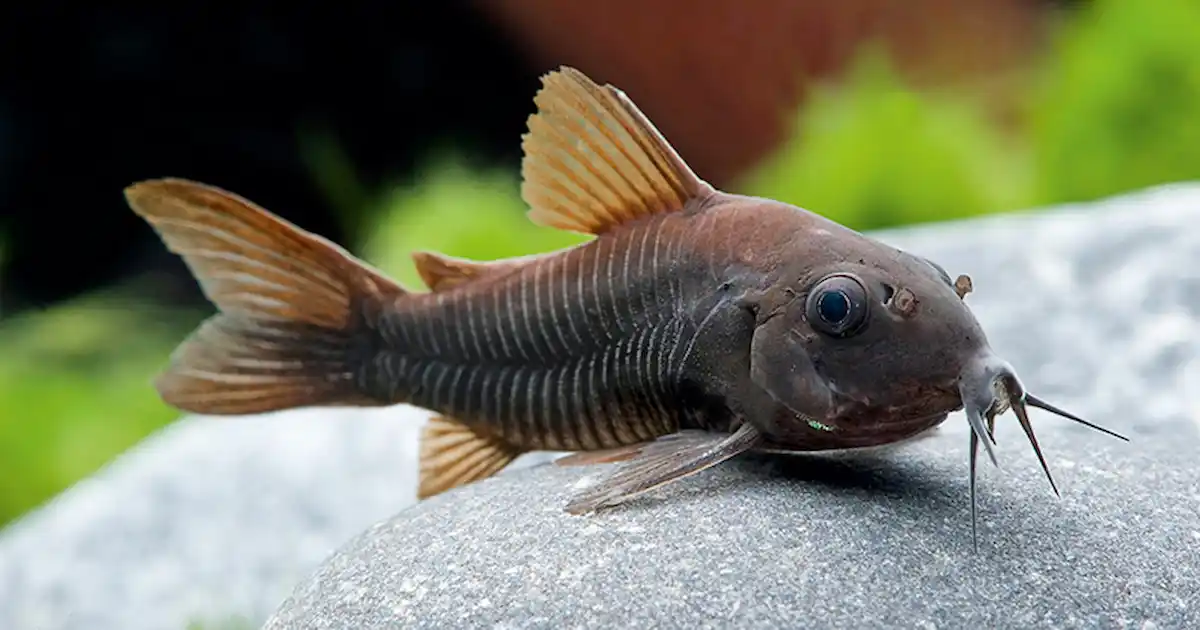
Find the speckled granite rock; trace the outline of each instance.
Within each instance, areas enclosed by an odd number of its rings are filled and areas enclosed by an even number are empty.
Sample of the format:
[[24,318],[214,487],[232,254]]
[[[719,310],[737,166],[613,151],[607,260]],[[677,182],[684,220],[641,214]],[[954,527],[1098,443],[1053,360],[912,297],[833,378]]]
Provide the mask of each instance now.
[[[1177,186],[1036,216],[1012,216],[883,235],[887,239],[973,276],[977,292],[969,297],[998,350],[1010,357],[1034,391],[1137,437],[1127,445],[1033,411],[1065,498],[1055,501],[1018,429],[1006,423],[1000,431],[1002,471],[985,467],[981,483],[981,555],[969,555],[963,419],[955,415],[940,436],[877,456],[857,455],[839,462],[757,459],[688,481],[620,511],[587,519],[567,519],[558,512],[569,484],[603,471],[579,469],[514,472],[514,481],[493,480],[404,511],[414,500],[416,411],[406,406],[388,410],[308,410],[240,420],[191,418],[155,436],[102,472],[0,533],[0,629],[183,628],[190,620],[263,622],[303,578],[271,627],[362,627],[419,614],[426,627],[471,627],[506,619],[509,626],[564,626],[660,619],[675,627],[706,619],[716,627],[780,620],[794,628],[900,619],[903,627],[994,621],[993,625],[1085,626],[1097,617],[1135,628],[1149,617],[1165,629],[1197,616],[1195,550],[1200,544],[1200,481],[1193,457],[1200,449],[1200,410],[1184,396],[1200,377],[1200,229],[1200,186]],[[313,575],[324,558],[363,530],[398,512],[400,519],[369,530]],[[386,551],[393,559],[361,557],[366,550]]]
[[1042,440],[1065,496],[1056,501],[1015,426],[1001,432],[1004,473],[984,473],[979,554],[972,552],[966,484],[963,423],[957,423],[937,437],[886,453],[797,458],[748,457],[607,513],[575,518],[560,511],[572,487],[608,472],[544,467],[489,481],[420,504],[355,538],[301,585],[266,627],[272,630],[330,628],[709,628],[852,627],[930,628],[1135,627],[1182,628],[1200,625],[1200,518],[1194,434],[1189,445],[1160,431],[1131,447],[1045,426]]
[[886,240],[937,259],[952,272],[971,273],[977,291],[970,299],[997,350],[1012,361],[1031,390],[1136,438],[1125,444],[1035,410],[1041,442],[1065,497],[1056,501],[1011,415],[998,429],[1002,470],[984,467],[981,484],[981,547],[972,553],[967,495],[965,420],[956,413],[934,438],[871,452],[790,458],[751,456],[659,490],[627,506],[589,517],[570,517],[561,509],[572,488],[609,470],[543,467],[459,489],[409,509],[356,537],[299,586],[266,628],[503,627],[1144,627],[1200,627],[1200,411],[1188,396],[1200,376],[1200,231],[1200,193],[1180,186],[1038,216],[1013,216],[883,236]]

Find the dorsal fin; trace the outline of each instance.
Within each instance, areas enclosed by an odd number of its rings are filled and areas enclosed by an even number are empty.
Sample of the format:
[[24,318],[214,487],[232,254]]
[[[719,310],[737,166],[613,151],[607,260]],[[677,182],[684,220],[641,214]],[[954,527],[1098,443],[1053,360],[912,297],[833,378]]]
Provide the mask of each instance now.
[[519,449],[511,446],[499,438],[477,434],[468,427],[453,419],[442,416],[431,417],[423,429],[420,440],[418,498],[424,499],[457,487],[487,478],[500,471],[523,452]]
[[597,235],[647,215],[681,210],[688,201],[712,193],[715,189],[696,175],[648,119],[621,90],[609,85],[599,86],[580,71],[565,66],[542,77],[543,86],[534,98],[538,111],[528,119],[528,132],[523,136],[522,195],[531,208],[529,218],[538,225]]
[[488,261],[475,261],[428,251],[416,251],[411,254],[417,271],[422,280],[431,291],[436,292],[450,289],[475,279],[503,274],[529,264],[547,254],[515,257]]

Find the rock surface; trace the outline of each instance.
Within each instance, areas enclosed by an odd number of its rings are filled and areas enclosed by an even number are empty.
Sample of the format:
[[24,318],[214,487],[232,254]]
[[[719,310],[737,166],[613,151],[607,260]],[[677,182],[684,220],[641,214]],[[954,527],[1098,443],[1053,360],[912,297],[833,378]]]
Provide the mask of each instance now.
[[1032,412],[1064,498],[1055,500],[1010,415],[999,430],[1001,470],[983,467],[979,555],[971,554],[966,492],[965,427],[957,414],[935,438],[884,452],[797,459],[754,458],[695,477],[620,510],[580,520],[560,514],[563,496],[576,481],[604,474],[602,469],[516,471],[414,507],[416,434],[426,413],[403,406],[386,410],[309,410],[238,419],[190,418],[156,435],[101,472],[0,533],[0,628],[183,628],[190,622],[242,618],[252,628],[280,610],[271,627],[373,627],[410,618],[427,627],[608,625],[662,620],[664,626],[832,626],[897,621],[899,625],[1086,626],[1197,625],[1200,533],[1200,407],[1185,396],[1200,376],[1200,229],[1200,186],[1173,186],[1087,206],[882,234],[884,239],[972,275],[977,291],[968,298],[993,342],[1037,393],[1134,437],[1127,445],[1036,411]]
[[1035,410],[1040,439],[1064,496],[1056,501],[1021,431],[1007,414],[998,428],[1000,470],[985,466],[981,478],[980,552],[972,551],[966,474],[967,430],[960,412],[931,438],[886,449],[804,457],[749,456],[657,491],[623,507],[586,518],[567,515],[561,509],[570,491],[611,471],[611,466],[590,469],[542,467],[462,488],[415,506],[353,539],[295,590],[266,628],[421,627],[1032,627],[1196,627],[1200,622],[1200,411],[1188,395],[1200,375],[1200,232],[1200,192],[1177,187],[1111,200],[1104,206],[1067,208],[1051,214],[1012,216],[884,235],[884,239],[974,277],[976,292],[970,298],[996,350],[1013,362],[1031,391],[1135,438],[1126,444]]
[[420,503],[353,540],[297,589],[266,628],[712,628],[849,627],[866,628],[1196,627],[1200,620],[1200,530],[1194,445],[1183,448],[1163,434],[1129,448],[1066,430],[1043,429],[1043,442],[1065,497],[1056,501],[1015,426],[1002,431],[1004,475],[988,469],[982,483],[979,554],[972,552],[964,453],[966,434],[959,422],[937,437],[886,453],[796,458],[747,457],[606,513],[572,518],[561,507],[572,487],[606,473],[545,466]]
[[[238,630],[260,625],[299,581],[349,537],[416,501],[416,437],[428,413],[406,405],[385,409],[311,409],[234,419],[191,417],[161,431],[104,469],[0,533],[0,628],[18,630],[97,629],[147,630],[180,629],[198,621],[205,630]],[[514,470],[548,458],[531,456],[514,464]]]

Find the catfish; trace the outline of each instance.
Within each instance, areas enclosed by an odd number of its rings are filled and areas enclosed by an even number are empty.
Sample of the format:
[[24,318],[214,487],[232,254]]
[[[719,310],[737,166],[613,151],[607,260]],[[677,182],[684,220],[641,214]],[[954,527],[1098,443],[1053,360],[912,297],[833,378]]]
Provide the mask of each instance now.
[[408,289],[336,245],[218,187],[176,178],[141,181],[124,190],[128,203],[184,261],[217,311],[180,344],[154,385],[165,404],[197,414],[241,415],[312,406],[418,406],[434,413],[421,433],[418,496],[423,499],[495,474],[524,452],[564,451],[561,466],[621,462],[608,478],[567,498],[566,511],[579,515],[615,505],[751,451],[807,452],[876,446],[907,440],[939,426],[953,412],[964,410],[969,427],[971,517],[974,533],[976,460],[980,441],[994,465],[994,418],[1011,407],[1057,494],[1026,410],[1030,405],[1127,440],[1030,394],[1010,364],[996,355],[964,299],[973,287],[965,274],[952,279],[942,267],[789,203],[719,191],[698,176],[624,92],[565,65],[544,75],[522,143],[521,192],[533,223],[591,236],[579,245],[533,256],[480,262],[421,250],[412,256],[428,292]]

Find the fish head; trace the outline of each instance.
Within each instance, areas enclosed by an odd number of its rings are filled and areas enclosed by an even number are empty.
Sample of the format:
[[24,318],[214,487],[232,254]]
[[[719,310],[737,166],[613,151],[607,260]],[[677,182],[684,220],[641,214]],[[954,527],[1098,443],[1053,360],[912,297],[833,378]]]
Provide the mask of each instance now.
[[1013,366],[993,350],[980,323],[964,300],[973,287],[968,275],[952,278],[942,266],[930,260],[865,237],[841,240],[844,249],[833,253],[823,265],[796,265],[779,279],[783,297],[761,318],[752,353],[753,379],[808,426],[821,428],[831,445],[866,446],[902,440],[945,419],[949,413],[963,408],[976,438],[983,440],[991,457],[991,427],[994,417],[1012,408],[1023,427],[1027,427],[1026,403],[1098,428],[1029,394]]
[[981,442],[994,465],[994,418],[1012,409],[1056,495],[1058,491],[1031,425],[1026,406],[1036,407],[1123,440],[1128,438],[1069,413],[1028,392],[1013,366],[995,352],[964,298],[973,288],[968,275],[952,279],[943,267],[929,260],[856,234],[815,251],[825,264],[795,265],[783,273],[758,310],[751,354],[751,379],[778,403],[766,432],[772,441],[812,448],[850,448],[879,445],[907,439],[943,421],[951,411],[963,410],[970,428],[969,449],[972,528],[975,532],[975,484],[978,446]]
[[[961,405],[960,377],[991,352],[984,331],[945,270],[929,260],[893,249],[869,255],[865,252],[849,263],[839,261],[806,269],[790,285],[794,297],[787,306],[785,317],[793,323],[787,334],[794,336],[813,368],[809,377],[818,379],[831,396],[823,422],[853,426],[861,432],[891,433],[899,425],[948,413]],[[959,280],[960,289],[967,280]]]

